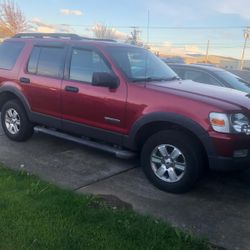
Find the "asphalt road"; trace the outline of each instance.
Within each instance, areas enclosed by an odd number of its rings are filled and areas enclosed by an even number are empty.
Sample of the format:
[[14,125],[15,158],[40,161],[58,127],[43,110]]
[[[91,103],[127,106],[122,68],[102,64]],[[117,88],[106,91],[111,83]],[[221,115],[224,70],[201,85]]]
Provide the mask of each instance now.
[[250,170],[243,173],[230,173],[225,174],[213,173],[209,173],[195,190],[183,195],[175,195],[162,192],[151,185],[144,176],[141,169],[138,165],[137,161],[128,162],[117,159],[111,155],[94,150],[72,143],[52,137],[40,134],[35,134],[29,142],[21,143],[13,142],[7,139],[0,128],[0,161],[8,167],[15,169],[23,169],[44,179],[62,187],[78,191],[78,192],[108,195],[113,195],[126,202],[131,204],[136,211],[145,214],[149,214],[169,222],[173,225],[199,236],[207,238],[212,243],[228,249],[250,249]]

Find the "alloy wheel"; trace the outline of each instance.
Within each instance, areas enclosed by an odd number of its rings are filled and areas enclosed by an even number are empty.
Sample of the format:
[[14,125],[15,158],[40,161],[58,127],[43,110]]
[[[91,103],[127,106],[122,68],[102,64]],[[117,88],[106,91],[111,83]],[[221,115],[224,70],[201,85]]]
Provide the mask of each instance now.
[[20,117],[18,113],[15,109],[11,108],[7,110],[5,114],[5,125],[7,129],[10,134],[15,135],[19,133],[20,129],[21,122]]
[[160,179],[166,182],[171,183],[178,182],[184,175],[187,165],[185,157],[181,150],[174,146],[175,145],[165,144],[161,144],[154,148],[151,155],[150,162],[151,163],[151,167],[155,175]]

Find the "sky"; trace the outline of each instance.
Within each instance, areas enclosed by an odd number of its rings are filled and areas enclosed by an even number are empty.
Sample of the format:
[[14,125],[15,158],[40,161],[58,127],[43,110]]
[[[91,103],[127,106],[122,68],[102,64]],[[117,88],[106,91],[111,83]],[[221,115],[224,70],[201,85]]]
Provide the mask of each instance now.
[[[210,45],[209,54],[213,54],[240,58],[241,56],[244,39],[243,32],[244,27],[250,26],[250,0],[208,0],[206,1],[196,0],[115,0],[103,1],[99,0],[15,0],[33,26],[35,31],[45,32],[62,31],[74,32],[82,35],[93,36],[92,27],[97,24],[104,24],[115,29],[118,36],[123,37],[129,35],[134,25],[141,31],[140,35],[143,42],[149,42],[150,45],[157,50],[169,52],[175,54],[191,53],[192,54],[204,54],[206,50],[207,41],[210,40]],[[250,60],[250,38],[247,48],[245,58]],[[149,20],[149,31],[147,34],[147,28]]]

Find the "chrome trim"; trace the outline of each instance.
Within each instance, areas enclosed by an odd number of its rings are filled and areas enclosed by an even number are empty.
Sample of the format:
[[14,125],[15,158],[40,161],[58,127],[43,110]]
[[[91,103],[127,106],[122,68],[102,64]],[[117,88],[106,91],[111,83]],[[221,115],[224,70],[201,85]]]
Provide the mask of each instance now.
[[105,121],[112,124],[119,124],[121,121],[118,119],[110,117],[104,117]]

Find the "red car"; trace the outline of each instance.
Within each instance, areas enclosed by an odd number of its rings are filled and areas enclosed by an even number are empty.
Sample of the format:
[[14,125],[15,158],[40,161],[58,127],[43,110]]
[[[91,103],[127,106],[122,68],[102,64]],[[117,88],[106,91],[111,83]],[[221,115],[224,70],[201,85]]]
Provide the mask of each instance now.
[[16,141],[24,141],[31,137],[34,130],[64,138],[114,153],[119,157],[128,158],[139,152],[141,156],[141,164],[147,177],[159,188],[166,191],[178,193],[188,191],[199,179],[207,165],[212,169],[227,170],[238,170],[248,168],[250,164],[250,102],[249,95],[234,90],[182,80],[162,61],[145,49],[112,41],[94,40],[68,34],[19,34],[0,45],[0,102],[2,127],[9,138]]

